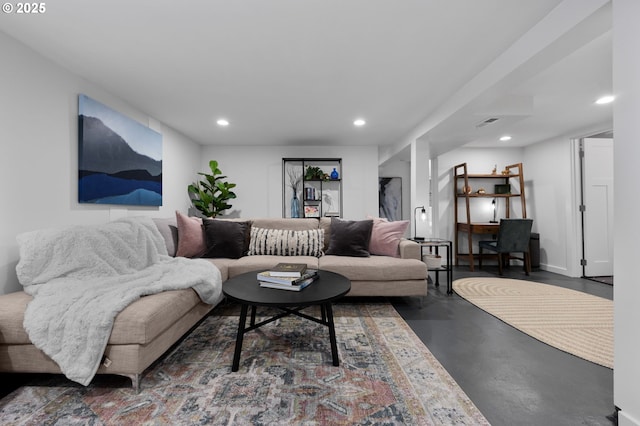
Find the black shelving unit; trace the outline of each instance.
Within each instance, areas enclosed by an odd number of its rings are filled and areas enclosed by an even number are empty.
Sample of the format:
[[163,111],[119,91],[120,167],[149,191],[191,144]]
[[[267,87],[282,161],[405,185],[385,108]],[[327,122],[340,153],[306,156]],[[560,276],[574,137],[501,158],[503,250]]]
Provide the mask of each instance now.
[[[299,205],[299,217],[342,217],[343,196],[342,185],[343,178],[342,173],[342,159],[338,158],[283,158],[282,172],[283,178],[283,217],[293,217],[291,208],[293,201],[294,185],[297,189],[296,196]],[[316,176],[310,177],[306,176],[308,168],[318,169],[322,171],[323,177]],[[295,182],[299,183],[295,186]]]

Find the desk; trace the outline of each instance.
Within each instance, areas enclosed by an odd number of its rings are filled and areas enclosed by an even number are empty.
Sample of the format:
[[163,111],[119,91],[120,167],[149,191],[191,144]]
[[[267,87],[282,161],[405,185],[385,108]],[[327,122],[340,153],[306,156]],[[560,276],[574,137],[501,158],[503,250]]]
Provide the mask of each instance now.
[[435,286],[439,288],[439,271],[446,271],[447,277],[447,294],[453,294],[452,285],[452,272],[453,258],[452,241],[436,238],[430,238],[423,240],[413,240],[421,246],[421,259],[424,254],[423,249],[428,247],[430,255],[432,253],[439,255],[439,247],[445,247],[446,251],[446,265],[439,267],[441,268],[430,269],[428,270],[434,272],[436,277]]
[[459,222],[457,224],[459,232],[469,232],[469,231],[473,234],[497,234],[499,229],[499,223],[471,223]]
[[[469,262],[470,271],[474,271],[474,260],[472,234],[487,234],[498,235],[499,223],[491,223],[487,222],[483,223],[475,223],[457,222],[456,227],[455,237],[456,267],[458,264],[459,257],[466,258]],[[458,245],[458,236],[460,232],[468,234],[468,249],[467,253],[460,253]]]

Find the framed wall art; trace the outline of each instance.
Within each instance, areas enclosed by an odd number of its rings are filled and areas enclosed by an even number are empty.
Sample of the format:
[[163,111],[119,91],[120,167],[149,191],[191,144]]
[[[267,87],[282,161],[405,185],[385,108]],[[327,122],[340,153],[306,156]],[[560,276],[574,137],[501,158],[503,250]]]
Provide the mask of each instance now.
[[162,206],[162,135],[155,131],[84,95],[79,95],[79,154],[78,199],[80,203],[127,205],[142,206]]
[[391,221],[402,220],[402,178],[398,177],[379,177],[379,217],[385,218]]

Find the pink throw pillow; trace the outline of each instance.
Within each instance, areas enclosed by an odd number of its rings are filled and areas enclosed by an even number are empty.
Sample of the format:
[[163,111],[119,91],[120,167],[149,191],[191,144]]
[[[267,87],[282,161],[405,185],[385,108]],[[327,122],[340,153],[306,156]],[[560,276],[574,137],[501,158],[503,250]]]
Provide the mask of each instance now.
[[190,217],[177,211],[176,212],[176,216],[178,232],[178,246],[176,252],[176,256],[189,257],[187,258],[199,257],[203,255],[206,251],[205,233],[203,228],[202,219],[194,217]]
[[382,218],[373,218],[374,220],[369,248],[369,252],[374,255],[384,255],[394,257],[399,257],[399,251],[398,249],[400,241],[404,236],[406,230],[409,224],[409,221],[388,221]]

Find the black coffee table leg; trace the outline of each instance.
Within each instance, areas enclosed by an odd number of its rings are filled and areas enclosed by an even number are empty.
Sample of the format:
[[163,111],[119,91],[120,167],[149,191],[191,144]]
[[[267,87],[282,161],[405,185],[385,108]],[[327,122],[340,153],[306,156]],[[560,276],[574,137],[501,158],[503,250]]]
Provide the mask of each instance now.
[[254,305],[252,305],[250,320],[250,325],[253,326],[255,325],[256,311],[256,306]]
[[335,366],[339,366],[339,362],[337,346],[333,315],[331,303],[327,303],[323,305],[326,312],[327,319],[327,323],[329,330],[331,348],[333,364]]
[[246,321],[248,308],[248,304],[241,304],[241,310],[236,341],[235,349],[234,354],[232,366],[232,372],[238,371],[239,367],[239,363],[242,347]]

